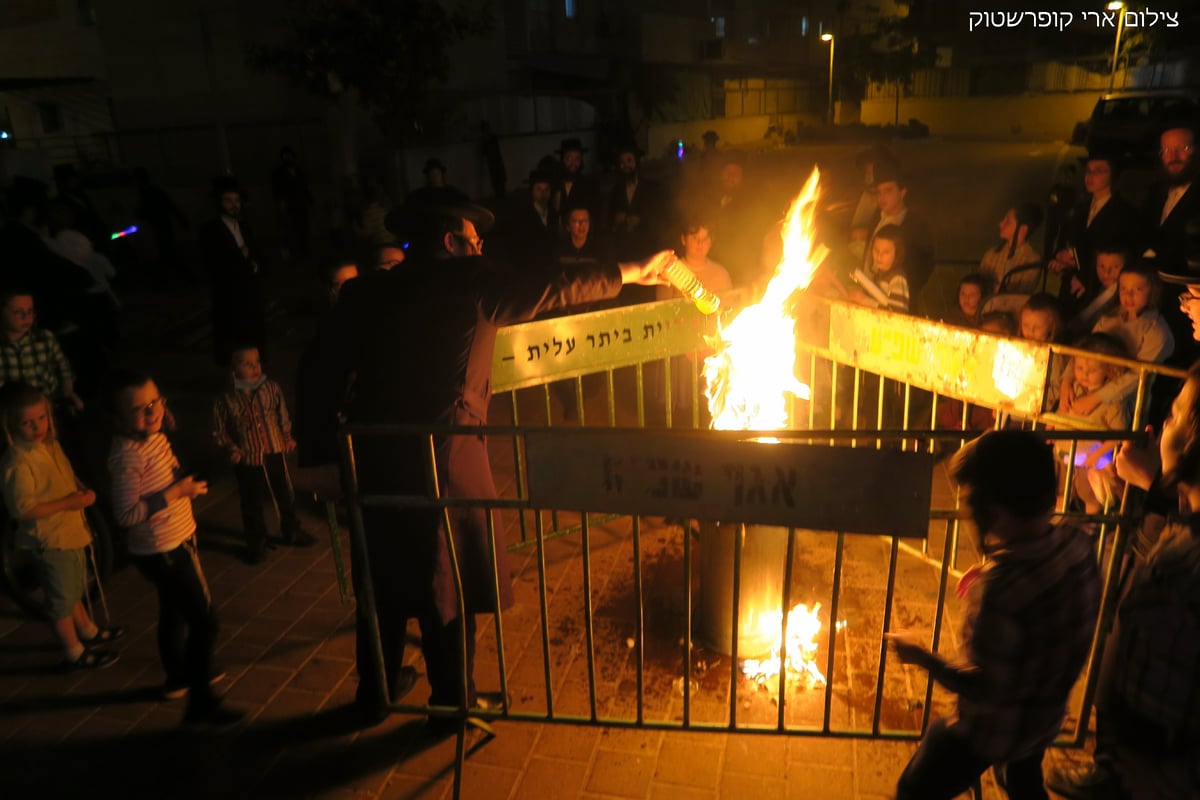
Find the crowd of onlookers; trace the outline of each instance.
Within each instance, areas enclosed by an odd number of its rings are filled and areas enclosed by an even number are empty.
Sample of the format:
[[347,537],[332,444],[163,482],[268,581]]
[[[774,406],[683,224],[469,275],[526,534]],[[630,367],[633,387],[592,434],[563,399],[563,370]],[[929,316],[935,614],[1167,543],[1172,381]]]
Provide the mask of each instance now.
[[[110,355],[119,345],[120,296],[109,238],[75,171],[62,170],[58,190],[19,180],[9,191],[0,243],[4,272],[0,279],[0,414],[7,444],[2,463],[4,499],[20,544],[36,551],[49,619],[70,668],[93,669],[112,665],[124,628],[98,626],[81,602],[86,581],[87,515],[102,485],[108,511],[127,536],[130,558],[157,591],[164,698],[189,697],[187,720],[216,726],[238,721],[240,714],[223,706],[212,686],[221,676],[211,660],[217,622],[196,549],[191,500],[207,491],[207,478],[179,461],[166,435],[175,421],[151,376],[112,368]],[[1200,190],[1190,186],[1198,168],[1192,129],[1177,126],[1162,133],[1158,187],[1139,209],[1114,192],[1122,165],[1115,155],[1091,152],[1083,161],[1086,195],[1068,209],[1052,207],[1041,253],[1034,238],[1048,217],[1039,203],[1015,202],[1000,219],[997,241],[958,285],[956,306],[943,314],[925,292],[935,268],[934,233],[928,219],[908,206],[908,182],[900,161],[883,146],[864,150],[857,162],[864,179],[843,205],[852,211],[847,225],[823,214],[817,233],[831,251],[812,290],[888,312],[940,317],[949,324],[1042,342],[1068,343],[1083,352],[1052,361],[1043,410],[1060,426],[1100,432],[1130,427],[1140,376],[1113,359],[1185,364],[1191,355],[1190,290],[1177,303],[1163,300],[1162,274],[1200,273]],[[335,463],[337,424],[351,387],[327,379],[326,365],[340,358],[324,317],[298,368],[293,421],[283,387],[266,375],[263,362],[271,355],[262,265],[271,258],[311,260],[313,198],[293,151],[285,147],[270,178],[281,232],[270,254],[243,215],[244,191],[231,176],[214,182],[215,217],[196,229],[195,245],[210,292],[213,354],[228,373],[227,387],[214,397],[210,439],[229,464],[238,488],[248,561],[259,564],[273,545],[308,546],[316,541],[299,524],[287,458],[296,450],[303,466]],[[670,248],[711,292],[762,285],[777,261],[779,208],[770,207],[747,181],[742,157],[706,151],[686,165],[675,192],[644,174],[636,146],[619,148],[610,174],[586,170],[581,140],[564,139],[555,157],[544,158],[519,191],[495,198],[496,225],[488,234],[488,254],[517,272],[549,275],[602,264],[643,262]],[[403,270],[410,253],[402,216],[415,208],[466,209],[470,198],[447,182],[446,166],[433,157],[424,166],[425,184],[394,205],[372,184],[332,256],[319,258],[330,309],[366,273]],[[1111,505],[1118,492],[1118,447],[1101,441],[1058,447],[1058,459],[1075,454],[1074,495],[1089,514]],[[1006,529],[993,517],[978,519],[986,551],[997,559],[992,575],[1024,569],[1004,556],[1050,508],[1010,493],[992,498],[991,511],[1014,515],[1021,524]],[[164,261],[179,258],[173,229],[188,222],[142,170],[137,177],[145,221],[155,229]],[[75,476],[73,448],[96,406],[105,409],[113,434],[103,475]],[[978,680],[905,641],[897,651],[965,696],[981,691]],[[997,428],[992,411],[944,399],[935,412],[941,427]],[[1094,620],[1094,596],[1047,599],[1076,606],[1038,631],[1052,638]],[[963,459],[956,474],[982,508],[987,484],[1016,477]],[[1026,758],[1045,742],[1030,740],[970,751],[971,765]],[[447,248],[456,257],[483,253],[483,233],[446,230]],[[676,290],[630,280],[618,301],[630,303],[678,296]],[[1180,395],[1173,421],[1196,421],[1194,372]],[[1071,534],[1055,534],[1073,569],[1092,585]],[[1160,384],[1142,419],[1158,424],[1173,393]],[[1164,473],[1193,446],[1187,443],[1163,451]],[[1079,670],[1078,648],[1045,669]],[[271,541],[266,507],[277,514],[282,541]],[[925,787],[915,767],[905,779]],[[563,397],[564,414],[574,412],[573,398]],[[1200,483],[1189,471],[1179,481]]]

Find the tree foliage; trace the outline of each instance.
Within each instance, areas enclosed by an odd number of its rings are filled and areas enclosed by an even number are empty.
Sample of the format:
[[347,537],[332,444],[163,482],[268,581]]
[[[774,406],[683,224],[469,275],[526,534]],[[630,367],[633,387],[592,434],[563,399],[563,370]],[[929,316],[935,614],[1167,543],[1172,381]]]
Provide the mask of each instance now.
[[839,36],[836,42],[835,67],[837,82],[845,99],[862,97],[869,81],[910,84],[915,70],[933,65],[936,59],[936,52],[926,31],[922,26],[919,3],[915,1],[904,4],[907,13],[903,16],[879,16],[869,28]]
[[491,31],[493,23],[487,0],[470,5],[464,1],[451,8],[436,0],[290,0],[291,11],[278,41],[253,44],[246,55],[251,66],[280,74],[317,95],[335,100],[346,90],[354,90],[359,102],[384,133],[404,141],[423,128],[432,107],[430,92],[433,82],[445,82],[450,68],[449,49],[456,42]]

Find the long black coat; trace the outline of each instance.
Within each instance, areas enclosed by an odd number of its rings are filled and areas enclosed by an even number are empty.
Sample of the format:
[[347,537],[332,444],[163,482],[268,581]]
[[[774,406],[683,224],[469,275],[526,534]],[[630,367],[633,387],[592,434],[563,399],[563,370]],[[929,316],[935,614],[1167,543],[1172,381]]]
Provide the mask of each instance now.
[[[351,421],[424,425],[447,424],[479,426],[486,425],[497,327],[529,320],[541,312],[614,297],[622,286],[615,263],[583,265],[551,275],[532,275],[496,269],[484,256],[427,262],[413,260],[392,271],[371,274],[345,284],[336,312],[346,356],[343,367],[356,373],[348,414]],[[373,552],[371,570],[377,592],[385,584],[380,606],[410,617],[435,610],[445,624],[458,616],[452,569],[440,513],[409,509],[370,514],[367,520],[368,548],[388,538],[375,552],[387,556],[392,563],[381,564]],[[494,611],[497,587],[502,608],[514,602],[503,541],[494,542],[499,587],[493,584],[487,515],[482,508],[452,508],[450,518],[468,612]],[[359,436],[354,441],[361,491],[428,495],[426,441],[421,437],[406,439]],[[458,435],[436,441],[439,486],[443,497],[496,498],[485,437]]]
[[206,223],[197,233],[198,249],[211,286],[213,331],[215,352],[218,362],[228,359],[230,348],[241,345],[255,345],[265,354],[266,334],[264,301],[259,278],[259,267],[254,258],[256,250],[252,232],[244,222],[238,226],[251,255],[243,255],[228,227],[218,218]]
[[1158,186],[1149,193],[1144,211],[1145,216],[1151,226],[1150,247],[1156,254],[1156,262],[1167,267],[1180,267],[1187,261],[1184,244],[1186,226],[1191,221],[1200,219],[1200,182],[1193,182],[1174,207],[1168,217],[1160,222],[1162,212],[1168,192],[1166,186]]

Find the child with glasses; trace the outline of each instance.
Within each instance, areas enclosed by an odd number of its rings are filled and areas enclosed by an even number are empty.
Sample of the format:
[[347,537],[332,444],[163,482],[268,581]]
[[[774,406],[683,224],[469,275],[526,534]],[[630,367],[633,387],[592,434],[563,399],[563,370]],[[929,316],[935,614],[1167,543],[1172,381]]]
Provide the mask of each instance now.
[[54,333],[37,326],[33,292],[22,288],[8,288],[0,292],[0,320],[4,335],[0,337],[0,384],[22,381],[42,390],[53,401],[65,401],[78,410],[83,408],[84,403],[75,390],[75,378],[71,366]]
[[198,555],[192,499],[207,493],[207,483],[183,472],[164,431],[174,427],[174,421],[153,379],[137,372],[125,372],[112,376],[112,409],[116,428],[108,463],[112,484],[113,512],[119,524],[128,530],[128,550],[135,565],[155,586],[159,600],[158,648],[167,679],[161,693],[166,700],[189,696],[184,724],[222,726],[236,723],[243,715],[222,706],[211,685],[220,676],[213,670],[213,653],[218,627],[215,610]]

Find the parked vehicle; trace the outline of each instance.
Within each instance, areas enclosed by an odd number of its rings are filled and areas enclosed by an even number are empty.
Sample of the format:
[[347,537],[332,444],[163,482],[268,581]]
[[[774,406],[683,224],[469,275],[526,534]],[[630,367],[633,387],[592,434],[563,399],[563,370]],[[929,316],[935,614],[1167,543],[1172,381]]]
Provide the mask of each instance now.
[[1200,126],[1200,93],[1179,90],[1175,91],[1153,91],[1123,92],[1104,95],[1098,99],[1088,124],[1085,142],[1088,152],[1115,155],[1133,166],[1155,161],[1159,147],[1159,135],[1165,126],[1175,121]]

